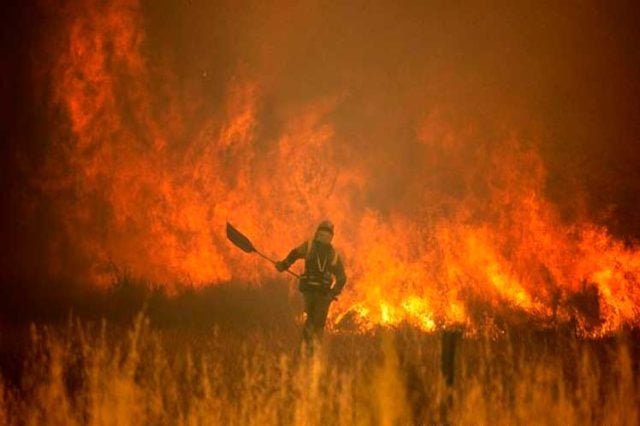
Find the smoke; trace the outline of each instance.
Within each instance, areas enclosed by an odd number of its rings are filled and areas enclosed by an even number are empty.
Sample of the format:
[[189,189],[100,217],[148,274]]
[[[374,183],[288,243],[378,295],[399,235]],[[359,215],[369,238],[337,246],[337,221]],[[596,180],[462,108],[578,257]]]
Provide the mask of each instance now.
[[[466,321],[469,299],[490,288],[491,298],[544,317],[558,316],[556,305],[595,280],[603,307],[617,306],[607,326],[637,318],[636,298],[627,294],[638,274],[633,242],[640,234],[639,194],[640,86],[636,73],[640,53],[634,45],[639,30],[627,6],[573,5],[455,4],[448,2],[410,2],[325,4],[321,2],[186,2],[119,0],[14,7],[15,23],[4,30],[3,61],[9,67],[2,84],[9,94],[2,176],[3,200],[3,273],[7,282],[49,281],[105,285],[124,273],[169,286],[179,283],[259,282],[273,273],[263,265],[234,251],[223,238],[223,222],[231,220],[274,256],[281,256],[311,233],[316,222],[327,217],[337,222],[337,238],[350,267],[352,298],[366,317],[381,297],[389,303],[374,321],[381,322],[416,314],[428,329],[430,321]],[[609,254],[601,258],[591,252],[598,248]]]

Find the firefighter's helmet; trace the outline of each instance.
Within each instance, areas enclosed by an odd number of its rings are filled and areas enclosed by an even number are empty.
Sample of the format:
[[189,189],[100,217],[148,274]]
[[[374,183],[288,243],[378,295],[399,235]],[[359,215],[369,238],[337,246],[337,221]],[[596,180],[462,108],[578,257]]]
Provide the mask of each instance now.
[[334,232],[334,226],[332,222],[328,220],[324,220],[319,224],[317,228],[317,232],[321,231],[325,231],[331,233],[333,236]]

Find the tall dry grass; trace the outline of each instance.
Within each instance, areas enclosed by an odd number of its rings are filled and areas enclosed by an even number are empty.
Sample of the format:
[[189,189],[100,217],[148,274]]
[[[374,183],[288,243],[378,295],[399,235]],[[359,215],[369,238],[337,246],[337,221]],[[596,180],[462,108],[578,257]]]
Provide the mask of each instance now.
[[19,378],[0,382],[0,424],[128,425],[152,424],[217,425],[321,425],[492,424],[633,425],[639,423],[639,385],[633,351],[638,342],[625,335],[599,341],[583,341],[564,331],[467,338],[458,341],[455,383],[447,387],[440,371],[441,340],[438,334],[428,335],[410,329],[380,330],[367,334],[331,334],[312,357],[299,350],[297,333],[266,330],[243,333],[217,328],[207,332],[154,329],[144,316],[138,316],[131,326],[125,329],[100,323],[89,323],[74,319],[63,326],[31,326]]

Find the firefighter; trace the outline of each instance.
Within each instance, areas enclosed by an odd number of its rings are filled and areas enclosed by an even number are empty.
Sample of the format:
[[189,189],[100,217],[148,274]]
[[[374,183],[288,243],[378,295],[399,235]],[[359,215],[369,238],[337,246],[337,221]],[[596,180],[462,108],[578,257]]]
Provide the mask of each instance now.
[[299,289],[303,295],[306,320],[303,329],[303,338],[307,345],[311,346],[314,340],[322,336],[330,304],[341,292],[346,282],[346,277],[343,263],[341,258],[331,243],[334,233],[334,226],[330,221],[326,220],[319,224],[313,238],[293,249],[284,260],[275,263],[276,269],[281,272],[287,269],[300,258],[305,260],[304,272],[299,281]]

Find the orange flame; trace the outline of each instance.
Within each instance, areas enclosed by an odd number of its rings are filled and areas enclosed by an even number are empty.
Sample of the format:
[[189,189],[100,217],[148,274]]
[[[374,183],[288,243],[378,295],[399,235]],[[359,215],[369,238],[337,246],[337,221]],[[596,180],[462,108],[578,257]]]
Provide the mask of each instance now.
[[[344,251],[349,277],[346,292],[332,312],[334,324],[352,317],[361,328],[407,322],[428,331],[444,325],[480,326],[487,312],[524,315],[546,324],[575,320],[592,335],[604,334],[627,324],[638,325],[640,317],[640,251],[611,237],[605,229],[587,222],[565,223],[544,193],[545,167],[533,143],[508,132],[507,136],[483,137],[471,124],[459,130],[436,112],[429,115],[415,133],[410,160],[422,164],[380,203],[370,183],[383,181],[378,172],[387,173],[390,183],[404,169],[379,149],[367,149],[352,142],[332,123],[332,114],[344,100],[338,95],[277,111],[278,131],[263,133],[265,87],[250,77],[229,83],[223,110],[207,107],[204,99],[147,56],[141,11],[136,0],[75,4],[65,33],[67,40],[54,66],[55,106],[62,109],[69,125],[61,128],[42,181],[47,192],[56,194],[55,209],[65,226],[61,236],[77,249],[78,267],[73,272],[103,286],[110,281],[110,264],[125,267],[134,275],[159,283],[191,282],[197,285],[235,280],[256,282],[277,275],[267,266],[234,250],[224,238],[224,224],[228,219],[253,238],[255,244],[281,256],[310,235],[316,222],[328,216],[337,224],[336,245]],[[579,301],[590,287],[597,289],[597,318],[594,323]],[[53,265],[51,273],[60,273],[63,267]]]

